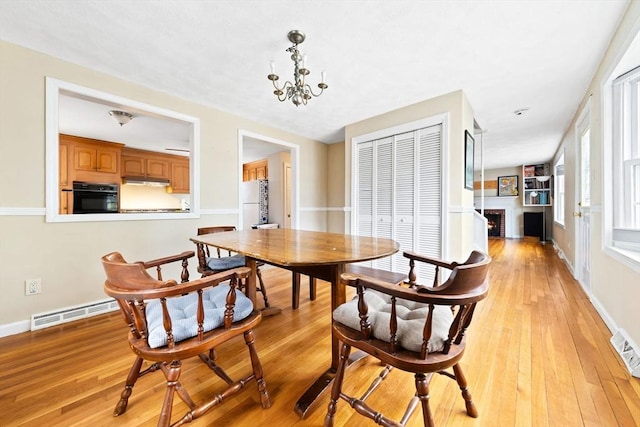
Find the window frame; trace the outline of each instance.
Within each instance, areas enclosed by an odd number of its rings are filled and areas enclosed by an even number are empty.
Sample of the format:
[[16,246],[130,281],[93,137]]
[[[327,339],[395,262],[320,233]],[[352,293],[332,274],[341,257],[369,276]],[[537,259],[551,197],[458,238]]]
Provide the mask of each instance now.
[[[629,57],[636,48],[640,39],[640,30],[634,36],[634,40],[627,45],[627,50],[623,52],[602,84],[603,112],[603,136],[602,140],[603,154],[603,201],[604,213],[603,244],[605,253],[622,262],[635,270],[640,272],[640,223],[635,224],[628,222],[632,211],[629,206],[633,201],[632,194],[639,191],[631,182],[631,174],[625,173],[640,157],[640,138],[638,130],[640,119],[640,64],[637,59],[629,61]],[[635,94],[632,88],[635,83]]]

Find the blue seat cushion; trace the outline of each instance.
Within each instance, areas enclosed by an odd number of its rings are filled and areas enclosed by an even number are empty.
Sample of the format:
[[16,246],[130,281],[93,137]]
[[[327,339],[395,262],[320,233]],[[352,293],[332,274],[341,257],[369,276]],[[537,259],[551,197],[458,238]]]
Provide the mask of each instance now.
[[232,256],[218,258],[216,257],[207,257],[206,259],[207,267],[212,270],[216,270],[221,271],[245,266],[245,260],[244,256],[240,254],[237,254]]
[[[405,349],[413,351],[420,352],[423,340],[423,330],[428,311],[428,305],[397,298],[396,303],[397,327],[397,336],[398,344]],[[368,306],[368,318],[371,325],[373,337],[388,342],[390,342],[390,336],[391,296],[374,290],[367,290],[365,294],[365,300]],[[441,351],[448,336],[450,326],[453,320],[453,315],[449,306],[435,306],[433,316],[431,337],[428,347],[429,352]],[[345,303],[336,308],[333,313],[334,320],[352,329],[360,330],[360,320],[358,308],[358,299],[356,295],[352,300]]]
[[[198,331],[197,314],[198,295],[194,292],[189,294],[177,297],[167,298],[167,306],[172,322],[174,341],[178,342],[196,336]],[[205,314],[203,326],[205,333],[223,325],[226,297],[230,289],[229,285],[223,284],[213,288],[209,288],[203,292],[203,303]],[[158,299],[148,301],[146,311],[148,334],[148,345],[152,348],[157,348],[167,345],[167,336],[163,325],[162,306]],[[253,303],[241,292],[236,290],[236,300],[233,321],[239,321],[250,315],[253,310]]]

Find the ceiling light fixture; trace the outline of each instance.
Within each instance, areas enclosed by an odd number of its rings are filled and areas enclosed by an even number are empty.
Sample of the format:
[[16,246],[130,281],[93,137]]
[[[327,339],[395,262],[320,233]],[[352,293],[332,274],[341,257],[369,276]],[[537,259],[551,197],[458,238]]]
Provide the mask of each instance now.
[[123,125],[128,123],[132,120],[134,116],[132,114],[122,111],[115,110],[111,110],[110,112],[109,110],[109,115],[122,127]]
[[282,87],[278,87],[276,81],[280,78],[275,73],[275,61],[270,61],[271,73],[266,77],[271,80],[276,90],[273,92],[281,102],[291,99],[294,105],[298,106],[302,104],[306,105],[309,99],[320,96],[328,86],[324,82],[326,75],[326,71],[321,71],[321,81],[317,86],[322,90],[317,94],[313,93],[312,89],[309,85],[305,83],[305,76],[309,75],[310,71],[305,67],[306,55],[301,55],[298,49],[298,45],[305,41],[305,34],[298,30],[293,30],[288,33],[288,38],[294,45],[285,50],[291,53],[291,58],[294,63],[294,84],[287,80]]
[[520,116],[522,115],[530,109],[527,108],[524,108],[516,110],[514,112],[515,115]]

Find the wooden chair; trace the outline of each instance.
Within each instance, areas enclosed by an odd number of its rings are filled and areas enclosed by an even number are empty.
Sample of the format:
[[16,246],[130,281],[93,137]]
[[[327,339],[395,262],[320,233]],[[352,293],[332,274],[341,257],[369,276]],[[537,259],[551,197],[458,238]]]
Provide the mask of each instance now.
[[[240,292],[236,292],[237,283],[251,273],[246,267],[229,270],[189,282],[188,259],[194,256],[194,251],[184,253],[147,262],[127,263],[118,251],[102,256],[102,262],[107,278],[104,285],[105,293],[116,299],[129,330],[128,338],[130,346],[136,357],[127,377],[124,389],[114,411],[114,416],[122,415],[126,411],[129,397],[138,378],[156,370],[162,371],[167,381],[166,392],[157,426],[170,426],[175,392],[187,405],[189,410],[172,425],[177,426],[191,421],[240,391],[251,381],[256,381],[262,407],[268,409],[271,405],[261,365],[255,348],[253,330],[261,321],[261,312],[255,309],[249,299]],[[217,375],[225,381],[227,387],[219,393],[213,393],[203,402],[196,404],[179,381],[183,361],[196,355]],[[252,369],[251,373],[236,381],[232,380],[216,362],[216,347],[239,335],[243,335],[248,348]],[[161,266],[176,262],[182,262],[181,283],[162,279]],[[157,280],[150,276],[146,269],[155,267],[157,271]],[[143,371],[142,367],[145,360],[152,364]]]
[[[339,306],[333,313],[333,331],[341,343],[339,363],[324,424],[328,427],[332,426],[339,398],[345,400],[360,414],[384,426],[404,426],[415,409],[421,402],[424,426],[434,426],[429,404],[429,383],[434,372],[456,380],[465,402],[467,415],[477,418],[478,412],[472,400],[460,363],[465,347],[465,334],[471,322],[476,303],[486,297],[488,292],[488,273],[491,257],[475,250],[463,264],[447,262],[408,252],[403,253],[410,260],[409,283],[400,285],[348,273],[342,275],[343,283],[356,288],[357,294],[353,300]],[[395,421],[376,411],[366,403],[366,399],[376,390],[393,367],[414,373],[416,392],[400,421]],[[349,396],[341,391],[351,347],[355,347],[377,358],[386,365],[384,369],[360,398]],[[426,263],[436,268],[436,286],[420,286],[416,284],[415,261]],[[444,283],[438,284],[439,268],[451,269],[451,274]],[[390,390],[388,396],[392,400],[396,390]],[[452,368],[453,373],[447,372],[447,368]]]
[[[217,258],[211,255],[210,248],[206,245],[202,245],[206,259],[199,259],[198,271],[203,277],[233,268],[245,265],[244,256],[240,254],[233,255],[229,250],[224,256],[220,248],[216,248]],[[198,228],[197,234],[202,235],[236,230],[236,226],[211,226]],[[256,273],[259,284],[256,289],[261,292],[264,301],[265,307],[269,307],[267,294],[262,277],[260,267],[265,264],[259,261],[256,264]],[[243,289],[243,283],[239,287]]]

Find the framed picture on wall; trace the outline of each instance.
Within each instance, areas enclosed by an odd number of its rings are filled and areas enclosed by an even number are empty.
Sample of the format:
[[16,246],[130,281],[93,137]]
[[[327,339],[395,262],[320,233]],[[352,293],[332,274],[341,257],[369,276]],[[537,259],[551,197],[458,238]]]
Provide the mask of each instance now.
[[518,196],[518,175],[514,175],[512,176],[502,176],[498,177],[498,196]]
[[468,130],[465,130],[465,149],[464,188],[469,190],[473,190],[474,170],[474,139]]

